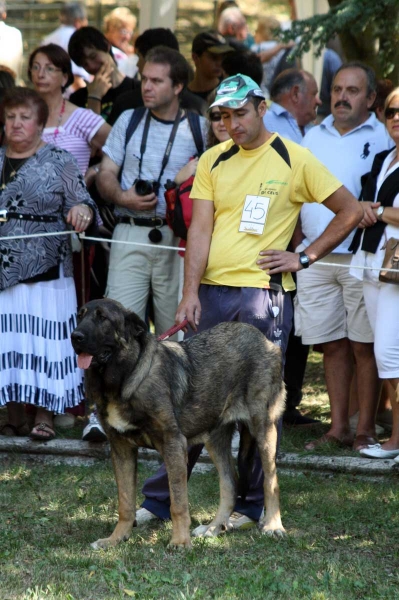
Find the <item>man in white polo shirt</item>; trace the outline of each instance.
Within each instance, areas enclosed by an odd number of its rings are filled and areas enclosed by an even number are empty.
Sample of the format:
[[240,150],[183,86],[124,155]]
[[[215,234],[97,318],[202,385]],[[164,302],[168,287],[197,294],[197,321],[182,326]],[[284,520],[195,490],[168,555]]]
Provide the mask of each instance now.
[[[349,399],[354,363],[356,363],[357,387],[359,402],[359,420],[353,448],[359,450],[375,439],[375,416],[378,398],[378,380],[373,351],[373,337],[364,305],[362,289],[358,281],[349,274],[351,234],[331,253],[310,269],[297,273],[296,333],[301,335],[303,344],[323,344],[325,378],[331,406],[331,427],[327,434],[305,446],[310,450],[327,441],[347,446],[352,443],[349,424]],[[394,145],[387,135],[384,127],[369,110],[374,101],[376,84],[374,73],[368,66],[358,62],[352,62],[340,67],[335,75],[332,86],[331,108],[332,112],[322,123],[307,133],[302,144],[311,150],[320,161],[358,198],[361,190],[361,176],[370,171],[375,154]],[[304,239],[300,249],[305,248],[321,235],[335,215],[324,206],[304,205],[301,211],[301,222]],[[338,267],[323,266],[323,262],[337,263]]]

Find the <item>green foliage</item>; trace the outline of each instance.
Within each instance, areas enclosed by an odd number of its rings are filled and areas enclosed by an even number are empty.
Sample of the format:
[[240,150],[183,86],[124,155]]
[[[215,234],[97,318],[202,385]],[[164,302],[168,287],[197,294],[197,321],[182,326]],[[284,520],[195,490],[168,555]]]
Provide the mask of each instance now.
[[313,42],[316,54],[320,55],[327,42],[336,34],[340,34],[348,60],[358,59],[373,63],[380,75],[386,76],[393,72],[396,67],[399,37],[399,5],[398,0],[329,0],[330,8],[328,13],[293,22],[291,30],[281,34],[282,40],[287,41],[291,39],[299,40],[295,52],[296,57],[309,51]]

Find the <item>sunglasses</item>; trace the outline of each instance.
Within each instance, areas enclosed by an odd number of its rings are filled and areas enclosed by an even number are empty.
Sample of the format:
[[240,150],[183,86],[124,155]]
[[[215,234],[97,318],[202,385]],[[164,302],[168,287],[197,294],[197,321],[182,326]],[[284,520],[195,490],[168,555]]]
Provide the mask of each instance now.
[[209,114],[209,118],[211,122],[219,122],[221,119],[222,118],[220,112],[212,112]]
[[399,108],[390,108],[388,107],[385,111],[385,118],[388,120],[394,119],[395,115],[399,114]]

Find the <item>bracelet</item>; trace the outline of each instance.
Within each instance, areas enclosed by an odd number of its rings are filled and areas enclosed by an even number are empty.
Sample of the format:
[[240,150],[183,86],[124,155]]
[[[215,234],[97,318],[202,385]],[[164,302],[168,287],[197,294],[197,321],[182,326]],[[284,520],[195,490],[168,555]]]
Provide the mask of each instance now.
[[89,99],[93,99],[98,101],[101,102],[102,98],[97,96],[92,95],[88,95],[87,98]]

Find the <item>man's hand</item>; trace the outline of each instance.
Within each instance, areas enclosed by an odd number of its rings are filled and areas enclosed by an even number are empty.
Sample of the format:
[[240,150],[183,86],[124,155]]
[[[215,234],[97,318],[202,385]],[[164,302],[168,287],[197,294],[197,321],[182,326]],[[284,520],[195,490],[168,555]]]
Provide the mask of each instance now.
[[121,191],[121,205],[130,210],[146,211],[151,210],[156,206],[157,202],[157,198],[154,192],[147,195],[141,196],[136,193],[135,186],[132,186],[129,190]]
[[364,211],[364,215],[358,226],[358,227],[362,228],[366,228],[371,226],[375,224],[378,220],[376,216],[375,211],[381,204],[380,202],[372,203],[374,202],[361,202],[360,204]]
[[282,272],[295,272],[303,269],[303,268],[299,261],[299,253],[295,253],[286,251],[274,250],[268,250],[259,252],[260,259],[258,259],[257,264],[259,268],[266,271],[270,275]]
[[110,88],[112,87],[112,81],[111,79],[114,67],[114,65],[111,56],[108,56],[110,60],[106,62],[102,65],[92,81],[87,86],[87,90],[88,96],[93,96],[102,99]]
[[175,319],[175,324],[180,324],[183,320],[187,318],[189,324],[194,331],[197,331],[197,326],[199,325],[201,314],[201,305],[197,294],[190,293],[184,295],[178,307]]

